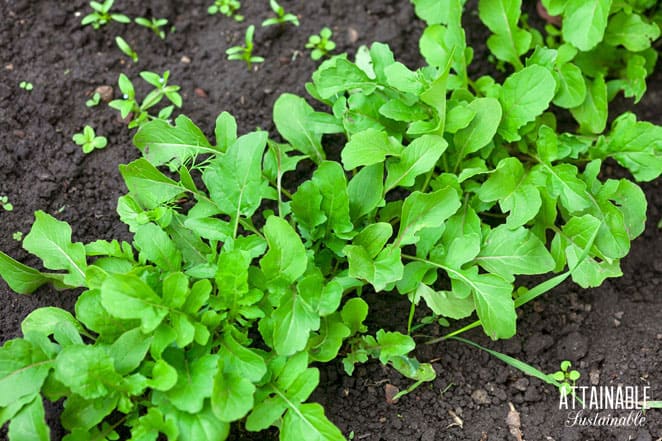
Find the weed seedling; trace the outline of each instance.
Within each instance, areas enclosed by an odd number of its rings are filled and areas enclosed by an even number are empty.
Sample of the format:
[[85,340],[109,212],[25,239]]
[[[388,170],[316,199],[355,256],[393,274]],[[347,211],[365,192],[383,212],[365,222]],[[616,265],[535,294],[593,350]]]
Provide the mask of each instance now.
[[110,20],[126,24],[131,22],[130,18],[123,14],[110,13],[110,8],[111,9],[115,0],[107,0],[102,3],[91,1],[90,6],[94,11],[90,14],[86,15],[81,21],[82,26],[91,25],[94,29],[98,29],[110,22]]
[[316,61],[326,56],[336,48],[336,43],[331,40],[332,32],[330,28],[326,27],[320,31],[319,35],[313,35],[309,37],[308,42],[305,47],[308,49],[312,49],[311,58]]
[[28,91],[32,91],[33,89],[33,84],[29,82],[25,81],[21,81],[19,85],[20,88],[25,90]]
[[264,62],[264,57],[254,56],[252,54],[254,47],[253,39],[255,27],[256,26],[252,25],[247,28],[245,39],[245,46],[235,46],[226,50],[226,54],[228,55],[228,60],[243,60],[246,64],[249,70],[252,68],[253,63],[260,63]]
[[560,365],[560,370],[555,372],[551,375],[554,380],[558,381],[561,385],[559,389],[562,394],[566,395],[572,392],[572,388],[576,385],[576,381],[580,378],[581,375],[579,371],[575,370],[570,370],[572,363],[567,360],[563,360]]
[[95,92],[91,98],[86,101],[86,103],[85,103],[87,107],[93,107],[98,106],[101,100],[101,95],[97,92]]
[[13,204],[10,203],[8,197],[5,195],[1,196],[0,197],[0,206],[6,211],[13,211]]
[[77,133],[72,137],[73,141],[78,145],[82,146],[82,149],[85,154],[89,154],[96,149],[103,149],[107,144],[107,138],[103,136],[96,136],[94,129],[90,126],[86,125],[83,130],[83,132]]
[[131,58],[134,63],[138,61],[138,55],[133,49],[122,37],[118,36],[116,36],[115,40],[118,47],[124,54]]
[[263,27],[275,25],[283,25],[287,23],[291,23],[298,27],[300,23],[296,15],[290,13],[286,13],[285,9],[275,0],[270,0],[270,6],[276,15],[276,16],[263,21],[262,25]]
[[23,234],[21,231],[17,231],[12,234],[12,238],[17,241],[21,242],[23,238]]
[[139,17],[135,19],[136,23],[151,30],[162,39],[165,39],[166,34],[164,29],[160,29],[168,23],[168,20],[164,18],[159,19],[155,18],[148,19],[143,17]]
[[123,95],[122,99],[113,100],[109,104],[110,107],[120,111],[121,116],[123,119],[132,114],[133,115],[128,127],[133,128],[138,127],[151,119],[160,119],[165,120],[169,118],[174,108],[173,106],[167,106],[160,111],[157,117],[148,114],[148,110],[160,103],[165,96],[174,106],[181,107],[182,103],[182,99],[179,93],[180,87],[175,85],[168,85],[169,71],[165,71],[162,77],[152,72],[145,71],[140,73],[140,77],[155,88],[144,99],[140,105],[136,99],[135,90],[131,81],[125,74],[120,74],[118,82],[119,87]]
[[208,7],[208,12],[211,16],[219,13],[231,18],[232,18],[236,21],[240,22],[244,20],[243,16],[237,13],[241,6],[240,2],[237,0],[215,0],[214,4]]

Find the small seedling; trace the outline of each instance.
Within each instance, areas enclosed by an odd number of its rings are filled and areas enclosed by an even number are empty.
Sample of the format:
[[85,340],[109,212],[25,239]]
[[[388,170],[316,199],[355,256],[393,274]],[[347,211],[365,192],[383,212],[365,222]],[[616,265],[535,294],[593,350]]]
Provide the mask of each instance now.
[[85,154],[89,154],[96,149],[103,149],[107,144],[107,138],[103,136],[96,136],[94,129],[90,126],[86,125],[81,133],[76,133],[72,138],[74,142],[78,145],[82,146],[82,149]]
[[124,54],[131,58],[134,63],[138,61],[138,55],[133,49],[122,37],[118,36],[116,36],[115,40],[118,47]]
[[33,89],[33,84],[27,81],[21,81],[19,85],[19,87],[27,91],[32,91]]
[[174,106],[181,107],[182,103],[182,99],[179,93],[180,87],[175,85],[168,85],[169,71],[165,71],[162,77],[155,73],[144,71],[139,74],[144,80],[155,88],[144,99],[140,105],[136,99],[135,90],[131,81],[125,74],[120,74],[118,82],[119,87],[123,94],[122,99],[114,100],[109,103],[110,107],[120,111],[121,116],[124,120],[131,114],[133,115],[128,127],[133,128],[138,127],[145,123],[151,119],[160,119],[165,120],[169,118],[174,108],[173,106],[168,106],[161,110],[156,118],[148,114],[148,110],[158,104],[165,96]]
[[160,29],[168,23],[168,20],[164,18],[159,19],[155,18],[148,19],[143,17],[139,17],[135,19],[136,23],[151,30],[162,39],[165,39],[166,35],[165,30]]
[[330,28],[326,27],[320,31],[319,35],[313,35],[309,37],[308,42],[305,47],[308,49],[312,49],[311,58],[316,61],[326,56],[336,48],[336,43],[331,40],[332,32]]
[[567,360],[563,360],[560,365],[560,370],[555,372],[551,375],[553,379],[557,381],[561,384],[560,391],[564,396],[572,392],[572,388],[576,385],[576,381],[580,378],[581,375],[579,371],[575,370],[570,370],[572,363]]
[[13,204],[10,203],[8,197],[5,195],[1,196],[0,197],[0,206],[6,211],[12,211],[13,209]]
[[98,106],[101,100],[101,95],[97,92],[95,92],[91,98],[86,101],[86,103],[85,103],[87,107],[93,107]]
[[12,238],[17,241],[21,242],[23,238],[23,234],[21,231],[17,231],[12,234]]
[[115,0],[107,0],[102,3],[91,1],[89,6],[95,11],[90,14],[86,15],[81,21],[82,26],[91,25],[94,29],[98,29],[110,22],[110,20],[126,24],[131,22],[130,18],[123,14],[110,13],[110,8],[111,9]]
[[232,18],[236,21],[240,22],[244,20],[243,16],[237,13],[241,6],[240,2],[237,0],[215,0],[214,4],[208,7],[208,14],[213,15],[220,13],[228,17]]
[[254,48],[253,38],[254,34],[255,26],[251,25],[247,29],[245,37],[245,46],[235,46],[226,50],[226,54],[228,55],[228,60],[242,60],[246,63],[249,70],[252,68],[253,63],[260,63],[264,62],[264,57],[254,56],[253,57],[252,52]]
[[296,15],[290,13],[286,13],[285,9],[275,0],[270,0],[270,6],[276,15],[276,17],[269,18],[262,23],[263,27],[275,25],[283,25],[287,23],[291,23],[298,27],[300,23]]

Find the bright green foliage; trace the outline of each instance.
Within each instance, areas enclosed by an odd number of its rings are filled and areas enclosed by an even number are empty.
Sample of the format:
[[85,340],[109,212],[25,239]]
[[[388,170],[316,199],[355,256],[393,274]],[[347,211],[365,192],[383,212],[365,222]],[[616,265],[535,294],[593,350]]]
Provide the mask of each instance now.
[[33,84],[27,81],[22,81],[19,83],[19,87],[29,92],[33,90]]
[[106,147],[107,143],[107,138],[103,136],[96,136],[94,129],[90,126],[84,126],[83,132],[74,134],[72,138],[74,142],[82,147],[83,152],[87,154],[90,153],[96,149],[102,149]]
[[9,202],[9,198],[5,195],[1,195],[3,196],[0,196],[0,207],[1,207],[6,211],[13,211],[13,204]]
[[138,55],[133,49],[122,37],[118,36],[116,36],[115,40],[118,47],[124,54],[131,58],[134,63],[138,61]]
[[243,21],[244,17],[236,12],[242,7],[240,1],[236,0],[215,0],[213,4],[209,6],[207,10],[209,15],[214,15],[219,13],[231,18],[239,22]]
[[308,40],[305,47],[312,50],[311,54],[311,58],[316,61],[326,56],[336,48],[336,43],[331,40],[332,32],[330,28],[324,27],[318,35],[311,35]]
[[300,23],[296,15],[290,13],[286,13],[285,9],[275,0],[270,0],[270,6],[276,15],[277,16],[268,19],[262,22],[263,27],[275,25],[282,25],[290,23],[298,27]]
[[[620,261],[629,252],[630,242],[644,231],[647,204],[642,190],[628,178],[604,179],[602,161],[614,160],[640,181],[654,180],[662,173],[662,134],[660,128],[625,112],[607,128],[609,98],[615,93],[611,67],[591,60],[623,54],[638,80],[616,86],[641,94],[641,73],[655,57],[610,46],[597,33],[603,22],[597,8],[577,41],[599,40],[590,52],[550,37],[551,45],[542,46],[544,38],[521,22],[520,2],[514,0],[480,1],[479,14],[494,34],[489,45],[501,63],[510,63],[516,69],[500,83],[488,76],[470,80],[468,66],[473,55],[461,29],[462,1],[451,0],[443,11],[431,0],[416,0],[416,9],[430,25],[421,36],[420,49],[428,65],[415,71],[396,61],[388,46],[378,43],[360,50],[354,62],[345,54],[323,61],[306,88],[328,111],[316,110],[303,98],[287,93],[276,100],[273,116],[279,142],[261,130],[239,135],[234,117],[224,111],[216,120],[213,142],[185,115],[171,123],[144,115],[134,141],[144,157],[119,167],[129,193],[119,199],[117,213],[133,234],[132,243],[102,240],[87,244],[73,242],[69,226],[40,211],[22,246],[43,260],[41,272],[0,253],[0,274],[14,291],[28,295],[48,282],[59,288],[81,288],[74,315],[51,307],[35,311],[22,323],[23,338],[8,341],[0,350],[0,412],[10,420],[10,435],[25,427],[33,440],[44,438],[42,399],[65,400],[61,423],[74,439],[110,439],[119,436],[110,425],[120,420],[136,439],[225,440],[233,423],[253,432],[277,426],[283,441],[344,439],[317,404],[306,402],[319,382],[319,371],[310,364],[342,358],[349,375],[357,364],[375,359],[415,381],[412,387],[435,378],[434,368],[409,356],[416,343],[410,333],[416,306],[428,306],[426,323],[435,324],[473,316],[492,339],[513,337],[516,330],[516,308],[568,277],[585,288],[621,274]],[[410,319],[394,317],[400,328],[367,330],[368,290],[383,295],[404,295],[411,301]],[[124,114],[145,111],[164,97],[178,97],[159,75],[143,73],[143,78],[158,88],[138,107],[130,80],[119,78],[125,99],[114,103]],[[570,110],[580,124],[579,132],[558,133],[554,105]],[[554,2],[559,11],[587,20],[582,7],[569,1]],[[613,6],[604,24],[606,37],[613,14],[643,14],[646,10]],[[543,276],[547,281],[529,290],[521,286],[521,276]],[[332,133],[340,161],[325,153],[324,138]],[[509,363],[532,372],[529,366],[507,357]]]
[[[144,71],[140,73],[141,78],[153,87],[154,89],[149,92],[141,102],[137,99],[134,87],[130,79],[124,73],[120,74],[118,81],[119,88],[123,95],[121,99],[117,99],[110,102],[109,106],[119,111],[123,119],[131,118],[128,124],[128,128],[133,128],[140,127],[149,121],[154,120],[166,120],[170,117],[175,106],[180,108],[183,102],[180,93],[179,95],[180,86],[172,85],[168,85],[170,71],[165,71],[162,76],[152,72]],[[172,105],[162,108],[156,117],[149,114],[149,110],[160,103],[165,98],[172,103]]]
[[160,39],[165,39],[166,35],[165,30],[161,29],[163,27],[168,24],[168,20],[164,18],[159,19],[153,17],[149,19],[142,17],[135,18],[135,23],[139,25],[147,28],[153,31]]
[[577,370],[571,369],[572,364],[569,360],[565,360],[561,362],[559,371],[557,371],[550,375],[552,379],[560,383],[560,387],[559,389],[562,394],[566,395],[572,392],[577,380],[581,377],[581,373]]
[[113,13],[110,10],[114,4],[114,0],[106,0],[102,3],[95,1],[91,1],[90,6],[93,10],[93,12],[85,16],[81,21],[82,26],[91,25],[94,29],[98,29],[112,21],[126,24],[131,22],[130,18],[123,14]]
[[255,26],[251,25],[247,28],[244,40],[245,40],[244,45],[231,47],[225,51],[228,56],[228,60],[239,60],[245,62],[249,70],[251,69],[254,63],[263,63],[265,58],[253,55],[254,45],[253,38],[254,36]]
[[[100,104],[101,100],[101,95],[97,92],[95,92],[91,98],[87,100],[85,104],[86,104],[87,107],[94,107]],[[119,38],[121,37],[116,37]]]

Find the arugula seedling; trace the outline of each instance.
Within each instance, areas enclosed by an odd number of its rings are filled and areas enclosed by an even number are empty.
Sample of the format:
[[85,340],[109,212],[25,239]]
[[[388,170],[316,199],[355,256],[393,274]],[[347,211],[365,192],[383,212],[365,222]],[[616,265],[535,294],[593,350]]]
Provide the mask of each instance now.
[[135,18],[135,23],[152,30],[160,39],[165,39],[166,35],[165,30],[160,29],[168,23],[168,20],[164,18],[159,19],[155,18],[149,19],[142,17]]
[[208,7],[208,14],[213,15],[220,13],[226,16],[234,19],[235,21],[240,22],[244,20],[244,16],[237,13],[237,12],[241,7],[240,1],[236,0],[216,0],[212,5]]
[[95,92],[91,98],[86,101],[85,105],[88,107],[94,107],[99,105],[101,101],[101,97],[100,93],[96,92]]
[[249,71],[252,67],[253,63],[260,63],[264,62],[264,58],[259,56],[253,56],[252,54],[254,47],[253,38],[255,29],[255,25],[250,25],[246,30],[244,46],[235,46],[226,50],[228,60],[240,60],[245,62]]
[[82,132],[74,134],[72,138],[76,144],[81,146],[84,153],[88,154],[97,149],[102,149],[106,147],[107,143],[107,138],[103,136],[97,136],[94,130],[90,125],[86,125]]
[[13,204],[10,203],[8,198],[6,195],[2,195],[1,197],[0,195],[0,206],[6,211],[13,211]]
[[116,36],[115,39],[117,45],[120,50],[126,55],[131,58],[134,63],[138,61],[138,55],[133,49],[121,36]]
[[23,234],[21,231],[17,231],[12,234],[12,238],[17,241],[21,242],[23,238]]
[[286,13],[285,9],[275,0],[270,0],[270,6],[276,15],[276,17],[269,18],[262,22],[262,26],[265,27],[275,25],[283,25],[287,23],[291,23],[296,26],[300,24],[297,16],[290,13]]
[[311,58],[316,61],[326,56],[336,48],[336,43],[331,40],[332,33],[331,28],[325,27],[320,31],[319,35],[314,35],[310,36],[305,47],[308,49],[312,49]]
[[[141,78],[155,88],[148,93],[140,104],[136,98],[134,86],[129,78],[124,73],[120,74],[118,81],[119,88],[123,94],[123,98],[114,100],[109,103],[110,107],[120,111],[121,116],[124,120],[132,114],[128,127],[133,128],[139,127],[150,120],[155,119],[166,120],[171,116],[174,106],[181,107],[182,103],[181,95],[179,94],[180,86],[172,85],[168,85],[170,72],[166,70],[162,76],[148,71],[144,71],[140,73]],[[165,107],[159,111],[158,116],[155,117],[149,114],[149,110],[161,102],[165,97],[174,105]]]
[[560,370],[553,373],[551,376],[553,379],[560,383],[559,390],[564,396],[572,392],[574,386],[576,386],[576,382],[581,376],[580,372],[576,370],[571,370],[572,363],[567,360],[563,360],[560,365]]
[[22,81],[19,83],[19,87],[27,91],[32,91],[33,89],[33,84],[27,81]]
[[91,25],[95,29],[99,29],[111,21],[127,24],[131,22],[130,18],[123,14],[111,13],[110,10],[113,6],[114,0],[106,0],[102,3],[95,1],[91,1],[89,5],[93,9],[92,13],[85,16],[81,21],[82,26]]

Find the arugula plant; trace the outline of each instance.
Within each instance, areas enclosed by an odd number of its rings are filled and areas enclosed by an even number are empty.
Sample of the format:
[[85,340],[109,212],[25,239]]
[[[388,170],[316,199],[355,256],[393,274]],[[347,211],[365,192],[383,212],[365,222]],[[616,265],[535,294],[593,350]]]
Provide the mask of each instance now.
[[72,138],[76,144],[81,146],[84,153],[88,154],[97,149],[102,149],[106,147],[107,143],[107,138],[103,136],[97,136],[94,130],[90,125],[86,125],[82,132],[74,134]]
[[26,81],[22,81],[19,83],[19,87],[29,92],[33,90],[33,84],[30,82]]
[[311,58],[316,61],[326,56],[336,48],[336,43],[331,40],[332,32],[330,28],[324,27],[318,35],[311,35],[308,40],[305,47],[308,49],[312,49],[311,54]]
[[168,24],[168,20],[164,18],[153,18],[149,19],[142,17],[137,17],[134,21],[139,25],[151,30],[162,40],[166,38],[166,32],[161,28]]
[[207,8],[208,14],[214,15],[219,13],[240,22],[244,20],[243,16],[237,12],[241,7],[240,1],[236,0],[215,0],[213,4]]
[[114,13],[109,10],[113,7],[114,0],[106,0],[102,3],[95,1],[91,1],[89,4],[93,11],[93,12],[87,15],[80,21],[83,26],[91,25],[95,29],[99,29],[112,21],[127,24],[131,22],[130,18],[123,14]]
[[563,360],[560,365],[560,370],[553,373],[551,376],[553,379],[560,383],[559,390],[561,394],[566,395],[572,392],[573,388],[576,384],[576,381],[581,377],[581,373],[577,370],[571,369],[572,363],[567,360]]
[[[126,55],[131,58],[134,63],[138,62],[139,56],[132,47],[120,36],[115,37],[116,44],[121,51]],[[98,105],[98,100],[97,103]]]
[[250,24],[246,31],[244,45],[231,47],[226,50],[228,60],[237,60],[245,62],[249,70],[251,69],[254,63],[261,63],[265,61],[263,57],[253,55],[254,45],[253,38],[254,36],[255,26]]
[[262,22],[262,26],[265,27],[275,25],[284,25],[290,23],[298,27],[300,23],[297,16],[291,13],[287,13],[283,7],[275,0],[270,0],[270,6],[276,15],[276,17],[272,17]]
[[[123,96],[121,99],[117,99],[110,102],[109,106],[119,111],[122,118],[125,119],[130,117],[129,128],[135,128],[140,126],[153,119],[167,120],[171,115],[175,107],[181,107],[182,103],[181,95],[179,94],[180,86],[173,85],[169,85],[168,82],[170,75],[170,71],[165,71],[162,76],[152,72],[144,71],[140,73],[141,78],[154,88],[152,89],[139,104],[133,84],[129,78],[123,73],[119,75],[118,84]],[[157,116],[150,115],[148,111],[158,105],[165,97],[172,105],[161,108]]]
[[91,98],[86,101],[85,103],[86,107],[95,107],[99,105],[101,101],[101,94],[95,91]]

